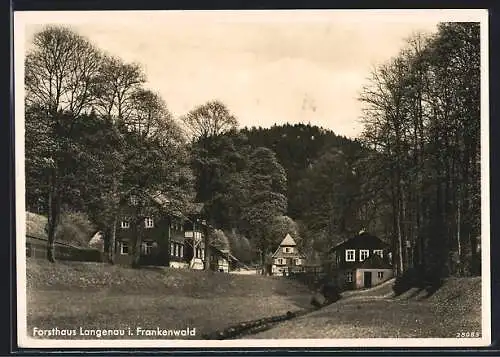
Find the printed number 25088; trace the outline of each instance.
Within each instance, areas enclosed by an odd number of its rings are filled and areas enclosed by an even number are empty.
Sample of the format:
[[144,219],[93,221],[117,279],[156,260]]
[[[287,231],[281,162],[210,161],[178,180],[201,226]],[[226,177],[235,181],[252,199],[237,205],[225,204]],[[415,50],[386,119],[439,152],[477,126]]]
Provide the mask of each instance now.
[[471,332],[467,331],[469,332],[457,332],[456,334],[456,338],[476,338],[480,337],[480,332]]

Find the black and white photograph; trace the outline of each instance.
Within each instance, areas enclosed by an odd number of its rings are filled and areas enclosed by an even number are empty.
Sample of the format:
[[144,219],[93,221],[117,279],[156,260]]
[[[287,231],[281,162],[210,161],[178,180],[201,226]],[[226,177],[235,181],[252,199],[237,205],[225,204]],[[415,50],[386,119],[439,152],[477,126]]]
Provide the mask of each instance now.
[[90,11],[14,11],[17,330],[19,347],[52,348],[313,347],[471,347],[491,344],[488,88],[488,10],[372,10]]

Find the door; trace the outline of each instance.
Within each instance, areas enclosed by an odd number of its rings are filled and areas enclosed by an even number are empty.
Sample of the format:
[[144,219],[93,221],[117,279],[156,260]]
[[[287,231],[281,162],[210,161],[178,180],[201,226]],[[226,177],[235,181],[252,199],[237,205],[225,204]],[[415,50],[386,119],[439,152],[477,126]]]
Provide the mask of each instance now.
[[364,287],[367,288],[371,287],[372,285],[372,272],[364,272]]

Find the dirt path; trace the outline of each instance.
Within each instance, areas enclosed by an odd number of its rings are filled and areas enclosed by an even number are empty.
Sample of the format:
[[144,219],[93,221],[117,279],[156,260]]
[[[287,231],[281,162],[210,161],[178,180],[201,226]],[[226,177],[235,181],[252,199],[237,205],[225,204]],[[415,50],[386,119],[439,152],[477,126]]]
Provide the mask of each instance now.
[[350,293],[344,298],[338,302],[306,315],[281,323],[270,329],[244,338],[261,339],[268,339],[285,338],[289,339],[318,338],[453,338],[460,332],[472,332],[476,335],[481,332],[481,311],[477,304],[480,287],[480,282],[475,278],[451,281],[429,299],[395,298],[386,295],[387,286],[371,291]]

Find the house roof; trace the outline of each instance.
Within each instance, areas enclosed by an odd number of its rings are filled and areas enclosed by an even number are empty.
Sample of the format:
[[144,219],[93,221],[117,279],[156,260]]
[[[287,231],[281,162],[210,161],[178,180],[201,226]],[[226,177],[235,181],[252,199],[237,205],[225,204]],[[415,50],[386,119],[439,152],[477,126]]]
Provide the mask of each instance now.
[[228,251],[223,251],[216,247],[212,245],[210,245],[210,249],[218,255],[219,255],[225,258],[229,258],[230,261],[239,262],[239,260]]
[[192,202],[194,203],[190,203],[186,210],[185,214],[190,215],[200,215],[203,211],[204,207],[204,203],[200,202]]
[[282,248],[285,247],[296,247],[297,245],[296,243],[290,234],[286,234],[285,238],[282,241],[279,246],[273,254],[272,253],[272,258],[304,258],[306,257],[297,250],[293,253],[285,253]]
[[162,206],[164,206],[170,203],[171,202],[169,198],[166,195],[159,191],[157,191],[149,195],[149,197],[156,203]]
[[382,258],[377,254],[373,254],[370,256],[362,262],[358,264],[356,268],[359,269],[392,269],[392,267],[390,263],[386,260]]
[[295,241],[290,234],[287,233],[285,237],[280,244],[280,246],[295,246],[297,245]]
[[390,246],[377,237],[366,232],[362,232],[355,236],[341,242],[330,249],[330,252],[336,251],[340,249],[386,249]]
[[278,248],[278,250],[274,253],[272,257],[275,258],[305,258],[305,255],[301,254],[300,252],[292,253],[286,253],[282,251],[282,250]]
[[[180,217],[187,215],[188,216],[196,216],[201,214],[204,207],[204,203],[200,202],[192,202],[188,204],[181,210],[183,210],[181,213],[180,209],[176,209],[170,214]],[[156,191],[152,193],[148,193],[149,198],[156,204],[161,207],[164,208],[168,207],[171,204],[175,204],[175,202],[166,194],[160,191]]]
[[47,239],[47,232],[45,228],[47,224],[47,217],[42,215],[30,212],[26,212],[26,235],[42,239]]
[[[62,246],[76,249],[80,250],[89,249],[94,249],[96,248],[91,248],[78,246],[64,242],[65,241],[56,240],[55,239],[54,244],[58,246]],[[30,235],[26,235],[26,243],[33,243],[37,242],[45,244],[47,244],[48,240],[49,239]]]

